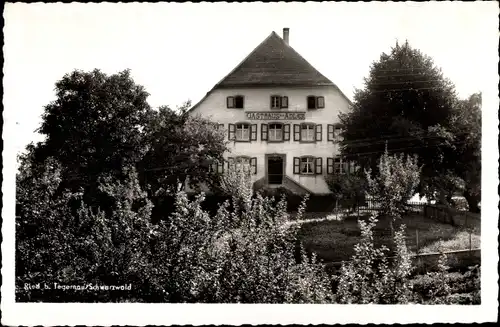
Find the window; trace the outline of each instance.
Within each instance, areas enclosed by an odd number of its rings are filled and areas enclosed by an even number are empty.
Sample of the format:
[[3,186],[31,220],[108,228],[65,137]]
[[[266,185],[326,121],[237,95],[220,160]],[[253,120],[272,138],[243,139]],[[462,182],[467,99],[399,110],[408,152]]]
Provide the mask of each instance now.
[[240,169],[242,168],[249,171],[253,174],[257,174],[256,157],[252,157],[252,158],[245,156],[239,156],[234,158],[230,157],[228,159],[228,166],[232,169],[237,168],[235,169]]
[[250,126],[247,124],[237,124],[236,127],[236,140],[243,141],[249,141],[250,139]]
[[307,108],[310,109],[319,109],[324,108],[325,105],[323,96],[308,96],[307,99]]
[[273,123],[275,124],[269,124],[269,131],[268,129],[269,137],[269,141],[282,141],[283,139],[283,125],[278,123]]
[[261,140],[264,141],[278,142],[283,141],[290,141],[290,124],[274,123],[268,124],[261,124]]
[[257,124],[238,123],[236,124],[229,124],[228,132],[228,136],[229,140],[238,141],[252,141],[257,140]]
[[280,96],[275,95],[271,96],[271,104],[270,102],[271,109],[275,109],[288,108],[288,97],[286,96]]
[[340,157],[335,157],[333,158],[328,158],[327,161],[327,173],[330,174],[346,174],[353,173],[358,170],[358,167],[356,167],[355,162],[346,160]]
[[339,124],[329,124],[328,127],[328,141],[339,142],[341,141],[342,137],[341,138],[342,126]]
[[312,157],[303,157],[302,159],[301,157],[300,169],[300,173],[303,174],[313,174],[314,172],[314,158]]
[[301,127],[301,140],[304,141],[314,141],[315,139],[315,129],[313,124],[303,124]]
[[239,96],[233,96],[227,97],[227,108],[231,108],[242,109],[244,108],[244,98],[245,97],[237,95]]
[[322,140],[322,124],[304,123],[302,124],[298,124],[294,125],[294,140],[296,141],[313,142]]
[[219,173],[219,174],[224,172],[224,163],[220,161],[217,160],[213,160],[211,164],[209,166],[209,172],[212,173]]
[[322,157],[302,156],[304,157],[294,157],[294,174],[308,175],[317,174],[322,174]]

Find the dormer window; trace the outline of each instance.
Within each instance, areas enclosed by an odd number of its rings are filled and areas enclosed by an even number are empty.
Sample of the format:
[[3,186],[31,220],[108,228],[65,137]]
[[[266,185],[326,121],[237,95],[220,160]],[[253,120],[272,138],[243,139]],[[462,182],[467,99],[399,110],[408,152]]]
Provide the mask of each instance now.
[[227,97],[227,108],[243,109],[244,107],[244,97],[239,95],[235,96],[231,96]]
[[287,96],[283,96],[273,95],[272,97],[271,95],[271,100],[270,105],[271,109],[277,109],[288,108],[288,98]]
[[307,99],[307,108],[310,109],[320,109],[324,108],[325,105],[324,98],[323,96],[308,96]]

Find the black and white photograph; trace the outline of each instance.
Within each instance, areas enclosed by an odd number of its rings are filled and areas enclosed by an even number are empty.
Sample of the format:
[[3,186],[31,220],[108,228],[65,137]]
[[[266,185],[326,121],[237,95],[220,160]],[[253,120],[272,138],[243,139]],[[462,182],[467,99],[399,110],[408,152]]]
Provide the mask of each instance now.
[[119,3],[5,3],[4,8],[2,243],[2,325],[115,325],[178,324],[458,323],[498,321],[498,72],[499,2],[429,2]]

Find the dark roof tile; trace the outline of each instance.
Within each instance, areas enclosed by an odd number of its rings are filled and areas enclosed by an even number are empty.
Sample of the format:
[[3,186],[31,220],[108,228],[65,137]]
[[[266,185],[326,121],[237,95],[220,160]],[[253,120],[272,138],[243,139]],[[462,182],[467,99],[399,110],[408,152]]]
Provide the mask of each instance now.
[[218,88],[252,86],[297,86],[334,85],[332,82],[318,71],[280,37],[273,31],[262,43],[258,46],[231,72],[214,87],[214,89]]

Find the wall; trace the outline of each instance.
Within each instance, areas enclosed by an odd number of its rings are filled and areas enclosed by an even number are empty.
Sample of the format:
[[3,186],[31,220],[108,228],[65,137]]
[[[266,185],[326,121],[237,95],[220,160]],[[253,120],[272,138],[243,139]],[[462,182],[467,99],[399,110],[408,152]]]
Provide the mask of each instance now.
[[[339,153],[338,144],[327,140],[327,124],[339,123],[338,114],[347,111],[349,107],[349,101],[334,87],[328,86],[321,87],[283,88],[221,89],[212,91],[207,97],[192,110],[192,114],[197,114],[223,124],[227,130],[229,123],[244,122],[258,124],[257,141],[247,142],[232,142],[228,145],[231,149],[231,154],[227,153],[225,157],[243,155],[257,158],[257,175],[253,175],[254,181],[266,176],[265,154],[286,154],[285,166],[286,164],[285,174],[312,192],[322,194],[330,192],[322,175],[316,175],[306,176],[293,174],[293,158],[305,155],[310,155],[323,158],[323,175],[326,175],[326,157],[332,157],[334,153]],[[246,120],[245,111],[270,111],[270,99],[271,95],[288,96],[288,109],[273,110],[273,112],[306,112],[304,120],[279,120],[284,124],[291,124],[290,140],[282,143],[269,143],[260,139],[260,123],[271,123],[271,120]],[[298,124],[303,122],[322,123],[322,140],[314,143],[302,143],[293,140],[293,124]],[[325,100],[325,108],[307,111],[307,99],[308,95],[323,96]],[[228,109],[226,105],[226,97],[236,95],[244,95],[244,109]]]

